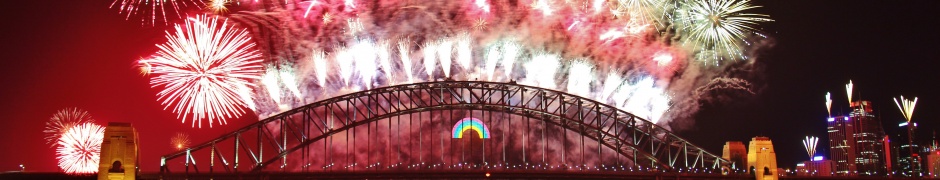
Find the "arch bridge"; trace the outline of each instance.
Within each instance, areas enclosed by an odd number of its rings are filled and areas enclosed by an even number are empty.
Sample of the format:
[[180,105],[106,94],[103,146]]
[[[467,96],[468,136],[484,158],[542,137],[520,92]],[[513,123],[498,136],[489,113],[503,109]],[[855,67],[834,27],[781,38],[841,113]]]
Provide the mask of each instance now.
[[[565,172],[602,171],[606,173],[654,172],[659,173],[720,173],[735,165],[717,155],[710,153],[663,128],[630,113],[600,102],[559,91],[513,83],[466,81],[439,81],[391,86],[356,92],[323,100],[274,115],[204,143],[161,157],[161,174],[174,173],[198,174],[213,173],[299,173],[402,172],[496,171],[527,172],[536,171]],[[463,119],[476,119],[488,134],[460,131],[452,135],[453,125]]]

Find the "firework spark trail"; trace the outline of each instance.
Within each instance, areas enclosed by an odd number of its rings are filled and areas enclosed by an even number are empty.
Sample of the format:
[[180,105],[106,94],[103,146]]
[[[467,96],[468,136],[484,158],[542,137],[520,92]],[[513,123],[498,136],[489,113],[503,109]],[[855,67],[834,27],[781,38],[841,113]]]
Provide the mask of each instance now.
[[237,91],[238,94],[248,107],[250,109],[253,111],[257,111],[258,110],[256,105],[253,99],[252,94],[253,94],[250,88],[243,84],[238,84],[234,87],[236,88],[238,92]]
[[86,123],[91,123],[94,121],[87,111],[82,110],[77,108],[67,108],[57,111],[46,123],[45,130],[43,131],[46,135],[47,144],[51,146],[55,146],[62,135],[69,131],[72,127]]
[[911,122],[913,113],[917,102],[917,98],[916,96],[912,102],[910,99],[906,99],[902,96],[901,95],[898,99],[894,99],[895,102],[904,117],[907,121],[909,123]]
[[488,81],[492,81],[495,75],[495,70],[498,63],[500,59],[500,53],[498,49],[498,46],[492,46],[490,47],[489,47],[486,53],[485,66],[484,70],[488,76]]
[[227,9],[226,5],[228,4],[230,0],[209,0],[209,3],[208,8],[217,13],[219,13],[227,11]]
[[308,6],[305,11],[303,17],[306,18],[307,18],[311,9],[315,6],[320,4],[321,3],[316,0],[313,0],[306,2],[309,3]]
[[303,98],[299,89],[299,87],[297,79],[294,74],[295,74],[293,68],[290,64],[286,64],[280,67],[278,73],[278,74],[281,81],[288,91],[290,91],[296,98],[301,99]]
[[567,92],[569,92],[579,96],[588,97],[591,91],[590,88],[590,84],[593,80],[594,73],[592,72],[593,68],[591,64],[587,63],[586,60],[577,60],[571,64],[568,74]]
[[436,63],[435,57],[437,52],[437,47],[438,45],[433,42],[428,42],[423,46],[421,50],[423,54],[423,62],[425,70],[427,73],[430,78],[432,76],[435,69]]
[[156,46],[160,49],[153,58],[145,61],[153,66],[151,81],[152,87],[164,87],[157,95],[159,100],[168,108],[173,107],[173,111],[184,123],[188,119],[192,119],[194,126],[202,127],[202,120],[206,120],[210,128],[217,121],[221,124],[226,124],[225,118],[233,118],[241,116],[244,112],[239,106],[246,106],[245,102],[239,96],[237,87],[255,87],[250,81],[260,79],[261,71],[261,54],[256,50],[252,50],[255,46],[245,29],[240,29],[228,24],[227,20],[204,16],[187,19],[184,24],[175,26],[175,33],[167,32],[168,42]]
[[168,23],[167,14],[169,11],[177,18],[182,18],[180,11],[181,9],[191,5],[198,7],[205,5],[201,1],[183,0],[115,0],[108,8],[117,8],[121,14],[125,14],[125,20],[129,20],[133,16],[140,15],[142,19],[141,20],[142,25],[147,23],[149,18],[149,24],[154,25],[156,24],[158,19],[165,23]]
[[269,66],[266,71],[266,73],[262,76],[261,81],[262,84],[268,92],[271,99],[277,104],[281,104],[281,99],[280,88],[278,84],[278,73],[276,68],[272,66]]
[[828,92],[827,91],[825,98],[826,98],[826,102],[827,112],[831,118],[831,107],[832,103],[831,94]]
[[502,46],[502,65],[504,69],[504,73],[507,77],[507,78],[511,77],[512,71],[514,71],[513,67],[516,60],[516,59],[520,53],[521,49],[520,45],[517,44],[512,42],[505,42]]
[[144,62],[144,60],[138,60],[136,65],[139,69],[140,71],[140,75],[145,76],[149,75],[150,74],[152,70],[152,66],[148,63]]
[[378,58],[382,69],[383,69],[385,76],[385,78],[391,82],[392,78],[393,70],[391,64],[391,50],[388,41],[381,41],[375,45],[377,58]]
[[315,66],[316,72],[315,72],[318,84],[321,86],[319,87],[324,87],[326,82],[326,79],[328,71],[327,57],[326,56],[322,51],[314,51],[312,54],[312,59]]
[[819,138],[811,136],[806,136],[804,140],[803,139],[803,144],[805,149],[808,154],[811,161],[815,154]]
[[414,81],[413,73],[412,69],[414,66],[411,59],[410,55],[410,51],[408,43],[406,43],[410,41],[405,40],[401,40],[398,45],[399,57],[402,64],[402,69],[404,69],[405,73],[408,78],[408,83],[413,83]]
[[846,89],[848,100],[848,102],[851,106],[852,102],[852,97],[854,85],[851,80],[850,80],[848,84],[844,87],[846,87]]
[[91,123],[84,123],[71,128],[66,132],[57,140],[58,146],[56,150],[57,154],[58,166],[64,171],[69,174],[85,174],[96,173],[98,170],[100,156],[101,146],[104,134],[104,128],[98,125]]
[[523,84],[548,88],[551,89],[556,89],[556,84],[555,79],[557,70],[558,70],[560,65],[559,62],[561,59],[558,55],[552,54],[543,53],[539,53],[534,55],[531,60],[524,65],[526,76],[527,81],[523,81]]
[[449,40],[440,40],[436,47],[437,47],[437,51],[438,59],[441,65],[441,69],[444,73],[445,77],[450,77],[451,68],[452,62],[453,62],[451,58],[453,53],[453,42]]
[[190,141],[189,135],[181,132],[180,132],[176,134],[171,138],[171,144],[173,148],[179,151],[179,150],[183,150],[189,148],[191,142]]
[[533,4],[533,9],[541,11],[542,15],[547,17],[552,15],[554,11],[551,6],[550,2],[547,2],[550,0],[536,0]]
[[350,85],[350,81],[353,73],[354,71],[353,62],[354,64],[354,59],[351,51],[344,50],[337,53],[336,52],[335,62],[337,62],[339,66],[340,75],[344,82],[346,86]]
[[473,62],[472,51],[472,40],[469,34],[463,33],[457,37],[457,45],[456,47],[457,61],[461,66],[462,68],[467,69],[471,68],[471,63]]
[[651,59],[656,62],[657,62],[657,65],[661,67],[670,64],[673,60],[674,57],[670,54],[666,52],[659,52]]
[[704,53],[700,54],[700,59],[707,59],[717,61],[727,58],[734,59],[747,59],[741,48],[743,44],[747,44],[744,40],[749,34],[757,30],[756,26],[761,22],[773,21],[766,15],[760,14],[744,13],[744,11],[760,7],[751,5],[749,0],[702,0],[700,1],[686,1],[676,13],[676,18],[675,22],[680,26],[679,30],[687,36],[683,42],[684,44],[692,46],[708,53]]
[[351,50],[355,60],[355,64],[358,69],[359,75],[362,80],[362,84],[366,86],[367,90],[372,88],[372,81],[375,76],[377,69],[375,62],[377,58],[377,52],[376,47],[373,42],[366,40],[359,42],[350,49]]
[[655,86],[654,80],[650,77],[646,77],[634,83],[625,83],[621,85],[611,98],[613,100],[617,107],[628,111],[639,117],[647,119],[655,124],[669,108],[670,96],[666,95],[662,89]]
[[623,79],[617,70],[611,70],[606,77],[604,81],[603,86],[602,92],[600,98],[604,102],[619,88],[624,81]]

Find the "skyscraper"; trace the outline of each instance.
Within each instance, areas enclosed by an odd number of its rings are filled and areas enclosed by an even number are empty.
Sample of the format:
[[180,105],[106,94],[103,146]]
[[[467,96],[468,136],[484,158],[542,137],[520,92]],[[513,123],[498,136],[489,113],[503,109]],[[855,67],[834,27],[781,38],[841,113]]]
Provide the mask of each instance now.
[[828,119],[828,125],[827,129],[830,141],[830,150],[831,158],[836,164],[835,174],[839,176],[854,176],[858,175],[871,176],[881,176],[886,174],[885,154],[883,141],[884,133],[880,120],[873,114],[871,103],[868,101],[861,100],[852,102],[850,106],[852,110],[848,115],[832,117]]
[[907,122],[901,122],[898,127],[905,129],[897,136],[898,142],[897,172],[900,176],[911,177],[918,177],[922,176],[922,160],[920,152],[922,151],[922,147],[910,139],[908,138],[915,138],[912,133],[910,137],[908,134],[908,129],[912,131],[916,129],[917,123],[908,124]]

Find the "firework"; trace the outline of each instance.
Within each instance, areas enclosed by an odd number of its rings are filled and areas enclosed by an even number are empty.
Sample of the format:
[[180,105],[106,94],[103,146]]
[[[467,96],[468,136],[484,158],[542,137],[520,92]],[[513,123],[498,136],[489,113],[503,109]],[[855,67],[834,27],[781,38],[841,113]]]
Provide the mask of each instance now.
[[816,137],[810,136],[806,136],[804,140],[803,141],[804,148],[805,148],[808,154],[810,159],[811,159],[814,157],[816,150],[817,144],[819,139]]
[[137,62],[137,66],[140,72],[140,75],[145,76],[150,74],[152,67],[151,65],[147,63],[142,60],[140,60]]
[[505,73],[504,73],[507,77],[507,78],[511,77],[511,76],[513,69],[514,62],[515,62],[517,57],[520,53],[521,49],[520,45],[517,44],[512,42],[507,42],[502,44],[502,65],[504,69]]
[[473,62],[472,55],[472,40],[469,34],[463,32],[457,39],[456,47],[457,61],[464,69],[470,68]]
[[67,132],[71,128],[81,124],[90,123],[94,121],[90,115],[86,111],[76,108],[68,108],[60,110],[56,113],[46,122],[46,126],[44,131],[43,131],[46,135],[45,139],[49,145],[54,146],[61,136]]
[[72,174],[88,174],[97,172],[100,158],[101,144],[103,140],[104,132],[104,128],[98,125],[91,123],[83,123],[67,130],[58,140],[58,147],[56,150],[57,154],[58,166],[67,173]]
[[567,91],[580,96],[587,97],[591,90],[590,84],[593,80],[593,69],[592,65],[584,60],[578,60],[571,64],[571,67],[569,68],[568,77]]
[[269,66],[264,74],[261,79],[261,83],[269,93],[269,97],[277,104],[281,104],[281,99],[280,88],[278,85],[278,73],[276,68]]
[[354,61],[353,56],[350,51],[344,50],[336,53],[335,61],[339,66],[339,73],[345,84],[346,85],[348,86],[350,82],[352,75],[354,71],[353,66]]
[[423,58],[423,62],[425,70],[429,77],[432,76],[436,65],[435,59],[437,47],[437,44],[431,42],[427,42],[422,48]]
[[283,64],[278,70],[278,74],[282,84],[284,85],[286,89],[292,93],[296,98],[300,98],[304,97],[300,94],[299,85],[295,76],[295,73],[292,65],[290,64]]
[[215,12],[223,12],[227,11],[227,7],[226,6],[229,2],[229,0],[210,0],[210,2],[208,6],[208,8]]
[[308,17],[309,13],[312,8],[313,7],[320,4],[318,1],[314,0],[306,2],[309,3],[307,8],[306,9],[303,17],[306,18]]
[[183,150],[189,148],[190,142],[190,140],[189,135],[181,132],[176,134],[171,138],[171,145],[177,150]]
[[373,42],[369,41],[360,41],[350,49],[352,53],[355,60],[355,64],[358,69],[359,75],[363,83],[367,89],[371,89],[372,85],[372,81],[375,76],[377,69],[376,64],[377,54],[376,47]]
[[244,100],[239,97],[237,88],[254,87],[251,81],[260,79],[261,69],[261,55],[257,50],[253,50],[254,44],[246,31],[228,24],[227,20],[223,20],[213,17],[208,17],[203,15],[188,19],[183,25],[177,24],[175,33],[167,32],[168,42],[157,46],[160,50],[152,59],[144,61],[152,65],[152,76],[151,81],[152,87],[164,87],[158,94],[158,98],[166,108],[171,108],[185,124],[187,119],[192,119],[193,127],[198,125],[201,129],[204,119],[210,128],[217,121],[221,124],[225,124],[225,118],[232,118],[241,116],[244,112],[239,106],[246,106]]
[[404,69],[405,73],[408,78],[408,82],[410,83],[414,82],[412,69],[413,65],[412,61],[410,57],[410,51],[409,47],[410,47],[407,40],[403,40],[398,43],[398,47],[399,57],[402,64],[402,69]]
[[492,80],[495,75],[495,70],[500,58],[500,53],[498,49],[498,46],[493,46],[489,47],[486,53],[485,66],[485,71],[489,77],[488,81],[489,80],[492,81]]
[[703,52],[699,54],[701,59],[711,59],[716,61],[722,59],[728,58],[733,59],[747,59],[742,52],[742,45],[745,44],[744,39],[750,33],[756,31],[756,25],[760,22],[772,21],[767,15],[759,14],[744,13],[743,11],[760,7],[751,5],[748,0],[703,0],[699,1],[686,1],[682,4],[680,9],[676,10],[676,23],[680,25],[679,29],[684,35],[684,44],[690,45]]
[[554,11],[551,6],[550,2],[547,2],[550,0],[537,0],[535,1],[534,1],[532,6],[534,10],[535,9],[541,11],[543,16],[551,16]]
[[327,72],[328,67],[326,55],[321,51],[314,51],[312,54],[312,59],[315,67],[316,73],[316,77],[319,84],[322,88],[324,86],[326,82]]
[[533,56],[531,60],[524,65],[527,80],[526,84],[534,86],[545,87],[545,88],[554,89],[556,86],[555,80],[556,72],[560,66],[559,61],[562,59],[557,55],[544,53],[540,53]]
[[653,56],[652,60],[656,62],[658,66],[662,67],[667,65],[673,61],[673,57],[671,54],[664,52],[660,52]]
[[907,121],[909,124],[911,121],[912,117],[917,100],[916,96],[912,102],[910,99],[906,99],[902,96],[901,95],[898,99],[894,99],[895,102],[904,117]]
[[826,102],[827,112],[831,118],[831,108],[832,102],[831,95],[828,91],[825,97],[826,97]]
[[156,24],[158,19],[164,23],[168,22],[168,14],[170,18],[182,18],[179,11],[188,6],[194,6],[198,7],[203,5],[202,1],[184,0],[115,0],[108,8],[117,8],[121,14],[126,14],[125,20],[129,20],[133,16],[140,16],[142,23],[146,24],[148,23],[152,25]]
[[392,77],[391,77],[393,69],[392,70],[391,61],[391,50],[388,42],[386,41],[382,41],[375,45],[375,46],[378,59],[382,68],[385,73],[385,76],[387,80],[391,81]]
[[[599,0],[583,1],[531,0],[512,5],[489,0],[441,1],[439,8],[427,8],[409,3],[346,0],[342,1],[298,0],[280,8],[294,13],[269,13],[262,7],[245,7],[249,12],[236,12],[238,18],[255,17],[243,20],[253,28],[274,30],[265,44],[271,45],[272,60],[278,71],[252,82],[258,86],[280,93],[276,99],[286,106],[299,104],[308,99],[326,99],[342,93],[398,84],[445,79],[507,81],[561,90],[611,104],[652,121],[658,121],[674,102],[670,96],[700,98],[704,92],[732,90],[738,93],[754,93],[746,81],[726,78],[703,82],[696,76],[674,76],[689,69],[712,77],[717,70],[699,70],[685,61],[708,60],[701,57],[740,57],[750,35],[764,21],[769,21],[766,15],[744,14],[756,9],[746,0],[706,0],[702,1],[680,0]],[[262,104],[273,101],[259,101],[257,114],[272,114],[285,109]],[[492,14],[494,10],[511,11],[527,10],[528,16],[504,16]],[[298,61],[296,67],[285,67],[281,61],[294,61],[283,57],[295,55],[311,59]],[[255,22],[262,19],[299,19],[271,24]],[[285,98],[289,92],[297,96],[298,92],[312,92],[304,98]],[[268,99],[268,93],[257,97],[241,98],[251,109],[251,98]],[[318,18],[323,17],[323,23],[304,18]],[[395,13],[402,8],[409,10],[407,14]],[[425,33],[414,33],[423,29],[435,29]],[[390,18],[400,23],[382,23]],[[301,33],[312,28],[317,33]],[[582,59],[566,59],[570,57],[590,57]],[[316,80],[319,86],[308,86]],[[380,13],[390,17],[375,17]],[[564,27],[548,28],[552,24]],[[687,112],[677,112],[678,118]],[[297,73],[283,73],[290,69]],[[333,19],[336,24],[326,24]]]
[[452,42],[448,40],[442,40],[436,45],[437,49],[438,61],[439,61],[441,65],[441,69],[444,73],[445,77],[450,77],[451,68],[452,60],[451,58],[453,53],[453,42]]
[[847,96],[848,98],[848,102],[851,106],[852,100],[852,94],[854,85],[853,84],[851,80],[850,80],[848,84],[844,87],[846,87]]
[[616,91],[618,87],[620,87],[624,80],[623,79],[617,70],[611,70],[606,77],[604,81],[600,100],[605,103],[609,97]]
[[650,77],[646,77],[634,83],[623,83],[611,97],[618,108],[630,112],[639,117],[645,118],[653,123],[657,123],[666,111],[671,107],[669,103],[671,98],[662,88],[655,86],[655,81]]
[[476,0],[474,1],[476,6],[485,12],[488,13],[490,12],[490,5],[485,1],[487,0]]
[[354,0],[344,0],[344,4],[348,9],[349,10],[355,9],[356,8],[356,4],[355,4]]
[[487,29],[488,22],[483,18],[479,18],[479,19],[475,21],[473,27],[475,28],[473,29],[483,30]]
[[637,20],[641,19],[646,22],[661,22],[660,18],[665,16],[661,14],[666,9],[663,9],[671,6],[664,0],[617,0],[617,7],[615,8],[616,14],[629,14],[631,19]]

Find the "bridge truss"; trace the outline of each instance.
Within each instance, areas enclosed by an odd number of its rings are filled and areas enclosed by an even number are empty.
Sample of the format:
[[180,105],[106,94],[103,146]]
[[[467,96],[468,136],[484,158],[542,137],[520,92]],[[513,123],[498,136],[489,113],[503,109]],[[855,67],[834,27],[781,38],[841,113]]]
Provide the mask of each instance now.
[[[322,172],[428,170],[446,171],[457,170],[548,170],[581,171],[586,170],[700,173],[715,173],[733,166],[730,162],[683,139],[671,132],[648,121],[606,104],[559,91],[511,83],[464,81],[441,81],[391,86],[356,92],[323,100],[277,114],[202,144],[163,156],[161,160],[161,173]],[[468,132],[468,138],[458,139],[450,137],[450,126],[457,120],[468,117],[480,119],[492,129],[492,138],[485,139]]]

